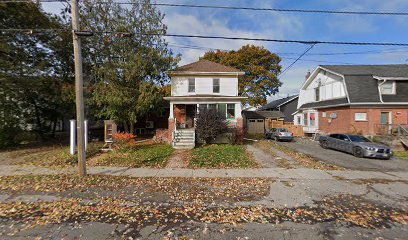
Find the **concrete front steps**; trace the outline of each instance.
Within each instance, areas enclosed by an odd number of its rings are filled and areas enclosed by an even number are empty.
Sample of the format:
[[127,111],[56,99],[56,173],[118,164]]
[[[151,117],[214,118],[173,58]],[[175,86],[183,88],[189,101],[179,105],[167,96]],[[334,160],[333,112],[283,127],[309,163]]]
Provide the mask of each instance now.
[[174,131],[174,137],[172,145],[174,149],[193,149],[195,146],[195,129],[178,129]]

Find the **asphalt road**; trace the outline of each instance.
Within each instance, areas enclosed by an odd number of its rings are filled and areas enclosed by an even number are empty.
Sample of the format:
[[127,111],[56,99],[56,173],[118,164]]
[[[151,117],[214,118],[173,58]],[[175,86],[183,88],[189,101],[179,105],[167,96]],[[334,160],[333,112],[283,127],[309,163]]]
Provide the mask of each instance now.
[[365,170],[388,171],[408,171],[408,161],[394,158],[390,160],[375,159],[369,158],[357,158],[350,154],[330,149],[322,149],[318,143],[310,140],[304,139],[298,139],[292,142],[277,142],[280,144],[288,147],[292,149],[312,156],[324,162],[344,167],[349,169],[358,170]]

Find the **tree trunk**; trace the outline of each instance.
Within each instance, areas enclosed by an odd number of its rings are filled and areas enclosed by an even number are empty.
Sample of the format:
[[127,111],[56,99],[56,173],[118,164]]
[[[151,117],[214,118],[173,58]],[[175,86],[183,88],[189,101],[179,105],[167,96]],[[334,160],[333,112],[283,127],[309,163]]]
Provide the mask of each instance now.
[[55,135],[57,123],[57,119],[56,118],[53,122],[52,134],[52,138],[55,138]]
[[38,131],[38,132],[40,136],[41,140],[45,140],[44,134],[43,131],[43,127],[42,125],[40,116],[38,108],[35,102],[33,100],[34,105],[36,120]]
[[127,122],[123,122],[124,128],[124,130],[127,134],[129,132],[129,128]]
[[130,133],[133,134],[134,134],[134,123],[132,122],[130,122]]

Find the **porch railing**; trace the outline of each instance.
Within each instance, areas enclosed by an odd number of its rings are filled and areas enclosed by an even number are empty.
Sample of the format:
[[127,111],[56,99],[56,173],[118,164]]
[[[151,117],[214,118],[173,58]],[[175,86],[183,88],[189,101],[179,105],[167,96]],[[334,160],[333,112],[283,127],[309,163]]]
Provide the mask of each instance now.
[[385,135],[404,136],[408,136],[408,124],[376,124],[375,127],[375,133],[378,135]]
[[172,135],[172,141],[174,144],[176,136],[177,124],[177,120],[178,119],[174,118],[173,128]]

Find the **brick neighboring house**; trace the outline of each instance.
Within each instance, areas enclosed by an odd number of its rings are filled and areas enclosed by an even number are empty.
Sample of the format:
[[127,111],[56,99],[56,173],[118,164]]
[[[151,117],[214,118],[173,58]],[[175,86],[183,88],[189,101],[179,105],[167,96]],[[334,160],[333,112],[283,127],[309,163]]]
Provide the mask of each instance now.
[[298,103],[298,95],[292,95],[294,96],[290,96],[272,101],[259,109],[259,110],[264,111],[279,111],[283,113],[284,117],[284,122],[293,122],[294,116],[292,115],[296,112]]
[[238,76],[243,75],[245,73],[237,69],[206,60],[199,60],[199,61],[179,67],[172,71],[167,72],[171,79],[171,96],[163,99],[170,101],[170,112],[168,120],[168,126],[169,136],[172,136],[172,143],[175,148],[192,148],[195,144],[194,140],[195,134],[195,119],[200,109],[215,109],[224,114],[231,126],[243,129],[243,120],[241,114],[241,101],[247,98],[238,95]]
[[299,94],[298,109],[294,116],[294,125],[304,125],[304,132],[311,134],[316,132],[317,130],[326,133],[354,133],[366,135],[377,135],[391,130],[394,125],[404,125],[408,124],[408,65],[401,64],[399,65],[322,65],[317,67],[304,83]]

